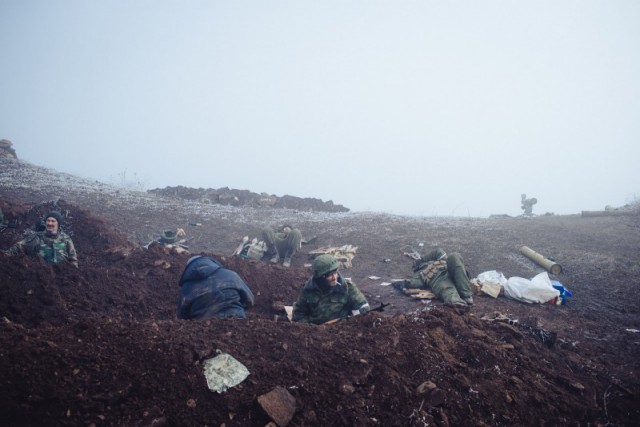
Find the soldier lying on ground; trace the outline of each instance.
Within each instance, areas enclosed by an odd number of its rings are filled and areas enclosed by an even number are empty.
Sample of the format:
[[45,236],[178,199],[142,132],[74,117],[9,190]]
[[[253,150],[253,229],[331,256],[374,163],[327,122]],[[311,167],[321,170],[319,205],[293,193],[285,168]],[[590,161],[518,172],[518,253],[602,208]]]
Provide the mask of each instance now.
[[338,271],[339,264],[336,258],[328,254],[324,254],[317,257],[313,262],[312,267],[313,275],[306,283],[293,307],[293,321],[320,324],[333,320],[364,313],[370,309],[367,299],[350,280],[342,277]]
[[446,303],[463,306],[473,305],[472,290],[468,274],[465,268],[461,255],[457,253],[453,253],[448,256],[442,248],[436,248],[428,254],[415,261],[413,270],[414,274],[411,280],[402,281],[394,283],[394,287],[401,290],[407,288],[412,289],[430,289],[435,295]]
[[78,268],[78,262],[76,250],[72,240],[65,232],[61,230],[62,222],[62,217],[59,211],[50,211],[45,218],[44,230],[37,231],[29,235],[4,252],[6,255],[13,256],[17,255],[21,253],[28,255],[35,255],[39,256],[49,263],[54,263],[69,262]]

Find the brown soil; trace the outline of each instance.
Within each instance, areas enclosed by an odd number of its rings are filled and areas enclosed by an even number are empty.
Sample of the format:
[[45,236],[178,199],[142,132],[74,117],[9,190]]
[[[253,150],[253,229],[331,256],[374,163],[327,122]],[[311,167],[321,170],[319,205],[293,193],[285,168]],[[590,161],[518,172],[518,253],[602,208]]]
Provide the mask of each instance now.
[[[79,253],[80,269],[67,265],[50,265],[33,258],[0,256],[0,366],[0,424],[10,426],[72,425],[145,426],[265,426],[271,421],[256,400],[280,385],[294,397],[296,410],[290,426],[563,425],[640,425],[640,333],[639,294],[636,288],[640,280],[640,215],[599,217],[549,216],[530,218],[413,218],[371,213],[324,213],[265,208],[222,206],[112,189],[19,162],[0,162],[0,205],[12,227],[0,231],[0,248],[7,249],[52,206],[61,210]],[[421,248],[425,251],[436,245],[462,254],[472,275],[495,268],[510,276],[530,277],[544,270],[516,252],[523,244],[557,260],[565,270],[555,278],[575,294],[567,305],[531,304],[479,295],[470,311],[455,310],[435,302],[414,301],[382,282],[410,275],[412,260],[402,252]],[[184,227],[192,254],[205,253],[216,257],[243,277],[257,296],[257,305],[247,312],[249,320],[176,321],[177,283],[189,254],[168,253],[156,244],[142,248],[163,229]],[[359,247],[352,268],[342,271],[358,285],[373,306],[391,303],[383,313],[372,313],[325,326],[294,324],[277,317],[281,303],[292,304],[309,273],[310,249],[346,244]],[[287,222],[301,229],[305,236],[318,236],[295,256],[292,268],[229,256],[244,235],[258,236],[261,228]],[[230,354],[249,368],[250,376],[239,385],[221,394],[208,390],[201,363],[219,350]],[[517,322],[488,321],[496,311]]]

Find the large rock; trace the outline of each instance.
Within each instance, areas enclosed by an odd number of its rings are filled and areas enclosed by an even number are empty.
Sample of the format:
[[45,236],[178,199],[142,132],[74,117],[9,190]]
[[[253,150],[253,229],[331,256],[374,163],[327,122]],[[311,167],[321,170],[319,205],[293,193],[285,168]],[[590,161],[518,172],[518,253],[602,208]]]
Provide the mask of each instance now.
[[12,142],[6,139],[1,139],[0,142],[0,157],[3,157],[13,159],[17,159],[17,155],[15,151],[12,147]]
[[279,426],[283,427],[287,425],[293,417],[296,409],[296,399],[285,388],[278,386],[269,392],[258,397],[258,402],[263,411]]

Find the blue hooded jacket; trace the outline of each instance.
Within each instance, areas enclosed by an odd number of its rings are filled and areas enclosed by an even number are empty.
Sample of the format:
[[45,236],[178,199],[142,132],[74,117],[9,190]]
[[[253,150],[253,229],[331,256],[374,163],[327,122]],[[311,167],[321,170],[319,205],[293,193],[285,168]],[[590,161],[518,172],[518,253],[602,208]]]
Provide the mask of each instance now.
[[190,319],[201,320],[211,318],[218,318],[233,317],[246,318],[244,309],[254,305],[255,297],[247,285],[238,274],[231,270],[226,269],[215,259],[208,257],[200,256],[190,260],[187,264],[179,282],[180,292],[177,309],[177,319]]

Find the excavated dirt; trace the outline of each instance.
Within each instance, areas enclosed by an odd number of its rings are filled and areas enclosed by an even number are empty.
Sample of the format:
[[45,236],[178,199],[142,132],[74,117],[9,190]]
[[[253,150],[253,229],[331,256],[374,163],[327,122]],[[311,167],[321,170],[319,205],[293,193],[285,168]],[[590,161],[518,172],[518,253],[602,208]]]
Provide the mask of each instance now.
[[[373,213],[333,213],[285,209],[225,206],[114,188],[17,161],[0,159],[0,206],[11,226],[0,231],[0,249],[5,249],[22,237],[52,207],[60,209],[79,253],[79,270],[70,265],[50,265],[34,258],[0,256],[0,399],[0,424],[8,426],[266,426],[271,420],[257,399],[280,386],[296,399],[289,426],[566,425],[640,425],[640,293],[640,216],[548,216],[529,218],[412,218]],[[554,258],[565,270],[552,278],[563,283],[574,295],[566,305],[532,304],[478,295],[474,307],[467,311],[409,298],[382,282],[410,275],[412,260],[403,253],[438,246],[462,253],[472,276],[488,270],[500,270],[507,276],[531,277],[544,270],[517,252],[523,244]],[[175,317],[179,278],[189,253],[175,254],[153,244],[143,248],[164,229],[185,228],[191,254],[212,254],[243,277],[257,296],[257,305],[247,312],[248,320],[178,321]],[[309,274],[310,250],[347,244],[359,247],[352,267],[343,271],[367,296],[372,306],[390,303],[383,313],[375,312],[323,326],[290,323],[281,317],[281,304],[291,304]],[[317,236],[296,255],[291,268],[229,256],[244,235],[258,236],[262,227],[289,223],[301,229],[305,237]],[[202,364],[219,350],[230,354],[246,366],[251,374],[239,385],[219,394],[208,390]],[[498,313],[513,321],[487,321]]]

